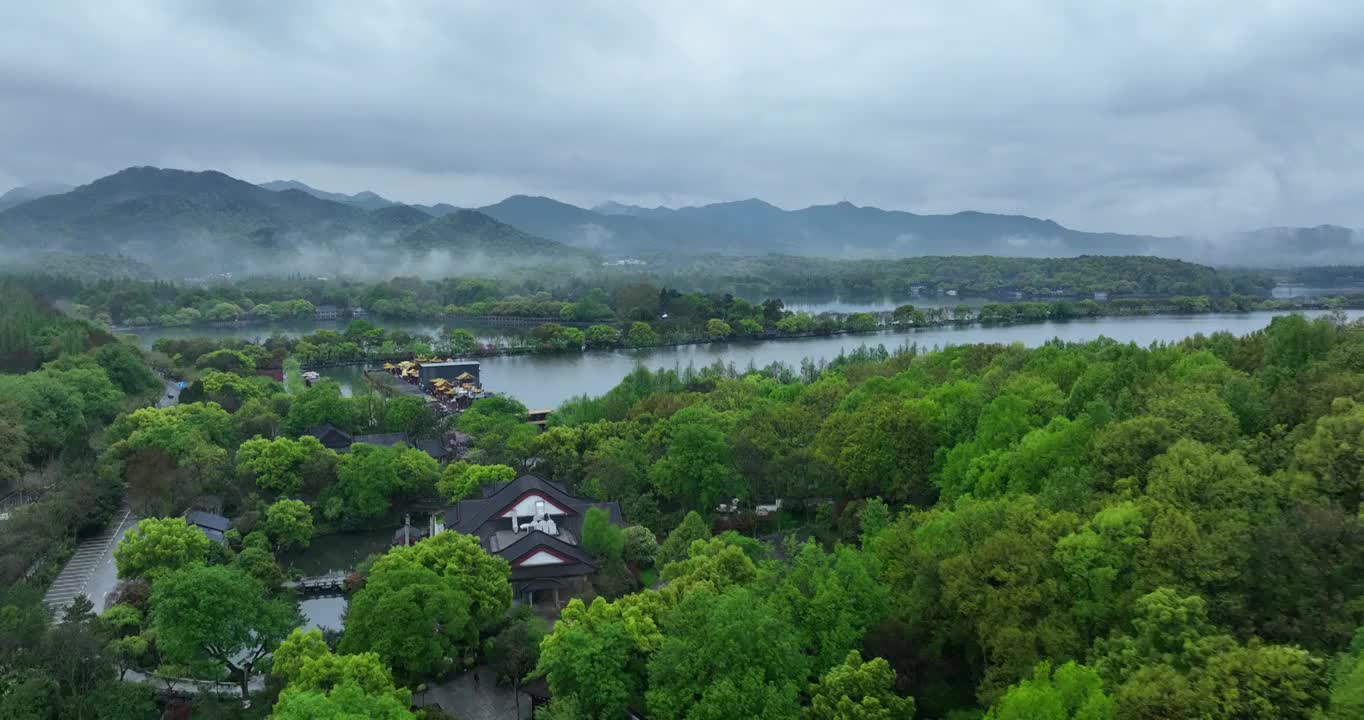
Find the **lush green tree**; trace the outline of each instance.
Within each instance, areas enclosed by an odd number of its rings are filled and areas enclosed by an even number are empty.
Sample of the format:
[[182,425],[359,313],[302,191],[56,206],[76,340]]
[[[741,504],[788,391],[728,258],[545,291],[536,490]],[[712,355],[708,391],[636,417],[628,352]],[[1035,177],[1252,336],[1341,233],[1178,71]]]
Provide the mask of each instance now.
[[659,552],[659,546],[655,534],[645,526],[635,525],[624,528],[623,535],[622,559],[626,562],[641,567],[650,567],[654,565]]
[[288,434],[296,437],[305,434],[309,429],[325,423],[329,423],[344,430],[354,430],[356,425],[356,415],[353,405],[341,395],[339,384],[334,381],[323,379],[299,394],[295,395],[285,422],[285,429]]
[[820,679],[809,687],[810,704],[804,711],[805,720],[896,720],[912,718],[915,711],[914,699],[895,695],[894,688],[896,673],[885,659],[877,658],[864,662],[857,651],[850,651],[843,663],[830,668]]
[[879,578],[879,562],[875,555],[847,546],[839,546],[830,554],[810,540],[801,547],[789,566],[772,582],[771,603],[785,616],[797,633],[804,653],[812,659],[814,673],[820,674],[843,660],[849,652],[861,647],[866,629],[882,620],[889,602],[889,593]]
[[8,493],[11,489],[17,486],[28,466],[27,459],[29,448],[27,432],[22,423],[19,407],[12,403],[0,404],[0,492]]
[[682,522],[667,537],[660,547],[658,555],[658,561],[661,566],[687,558],[691,544],[698,540],[708,540],[711,536],[711,530],[709,525],[695,510],[687,513]]
[[485,551],[475,537],[447,530],[412,546],[395,548],[386,553],[374,566],[375,570],[408,564],[417,564],[431,569],[458,586],[468,595],[472,604],[472,615],[479,629],[493,628],[502,620],[511,606],[512,592],[508,581],[510,569],[506,561]]
[[527,422],[527,409],[523,404],[507,396],[496,395],[491,397],[476,400],[471,407],[460,415],[458,422],[459,429],[474,436],[475,440],[467,459],[470,463],[485,464],[502,464],[521,469],[531,456],[533,444],[538,434],[536,428]]
[[588,509],[584,519],[580,546],[595,558],[602,560],[621,558],[625,543],[625,533],[621,528],[612,523],[608,511],[598,507]]
[[487,554],[475,538],[449,531],[407,547],[394,548],[376,561],[362,590],[356,594],[350,606],[341,651],[349,653],[375,651],[403,677],[416,677],[446,668],[450,659],[476,649],[480,630],[491,626],[502,618],[511,603],[510,570],[505,560]]
[[465,355],[472,351],[476,346],[476,338],[473,333],[464,329],[456,328],[451,330],[448,336],[449,345],[451,353],[457,355]]
[[202,662],[216,663],[237,677],[244,700],[249,697],[251,677],[299,619],[292,602],[270,598],[261,584],[249,575],[229,567],[196,565],[161,576],[154,582],[151,603],[158,648],[169,661],[187,664]]
[[191,525],[183,517],[145,518],[126,533],[113,553],[120,579],[145,578],[154,580],[166,574],[208,560],[211,543],[201,530]]
[[836,469],[846,495],[854,497],[883,496],[920,504],[930,504],[937,494],[929,477],[934,470],[936,454],[943,441],[938,405],[929,400],[912,400],[903,403],[867,402],[854,410],[836,412],[825,421],[817,441],[817,451],[823,459]]
[[224,348],[206,354],[199,357],[195,364],[199,368],[216,370],[226,373],[234,373],[249,372],[255,369],[255,362],[241,351]]
[[[992,704],[1007,686],[1028,675],[1039,661],[1052,657],[1076,656],[1085,642],[1069,613],[1069,601],[1052,558],[1057,540],[1074,530],[1074,515],[1049,512],[1032,495],[984,500],[964,498],[950,506],[895,521],[873,544],[899,616],[925,629],[921,643],[940,643],[952,650],[938,651],[922,672],[928,677],[945,673],[957,687],[975,682],[979,701]],[[918,688],[914,694],[922,703],[926,695]]]
[[598,596],[589,606],[576,597],[570,601],[543,642],[536,674],[545,677],[557,704],[563,702],[572,706],[575,716],[600,720],[623,717],[628,707],[642,707],[647,678],[647,661],[664,640],[659,624],[666,610],[658,593],[647,591],[609,602]]
[[649,661],[649,688],[646,693],[649,716],[660,719],[742,717],[767,718],[796,718],[800,693],[810,670],[796,643],[792,628],[747,589],[735,588],[719,596],[709,589],[699,588],[687,594],[664,620],[664,637],[657,652]]
[[327,518],[353,524],[358,524],[375,520],[386,514],[394,497],[416,493],[434,486],[439,469],[438,463],[423,451],[409,448],[376,446],[364,443],[355,443],[349,452],[340,456],[337,465],[337,483],[327,490],[322,505],[323,513]]
[[867,499],[858,515],[858,521],[863,546],[869,545],[890,523],[892,519],[892,514],[888,505],[878,497],[872,497]]
[[390,669],[373,653],[334,655],[324,642],[320,631],[295,629],[275,650],[271,671],[287,683],[275,707],[274,716],[307,718],[314,717],[378,717],[409,718],[410,693],[406,690],[395,687]]
[[298,493],[304,486],[304,473],[319,466],[328,466],[335,461],[335,453],[324,447],[315,436],[305,435],[295,440],[284,436],[269,440],[258,437],[242,443],[237,452],[236,461],[239,471],[251,477],[262,490],[277,495],[290,495]]
[[424,397],[413,395],[401,395],[384,401],[384,429],[389,432],[404,432],[413,438],[426,438],[435,435],[437,431],[436,419]]
[[1105,694],[1102,680],[1096,671],[1071,661],[1053,670],[1049,662],[1038,664],[1032,677],[1023,680],[1010,688],[986,716],[986,720],[1108,720],[1115,717],[1114,701]]
[[732,449],[726,434],[727,424],[719,414],[707,409],[693,407],[681,410],[668,420],[664,431],[669,436],[665,453],[649,470],[649,478],[664,496],[674,498],[687,507],[714,508],[719,504],[747,494],[747,489],[732,463]]
[[81,431],[88,426],[81,400],[74,389],[49,373],[40,372],[16,376],[0,375],[0,396],[14,403],[20,411],[23,429],[27,436],[30,458],[35,461],[45,461],[56,455],[66,445],[75,441]]
[[416,718],[407,705],[389,695],[368,693],[360,686],[352,682],[342,682],[326,690],[299,690],[285,689],[271,712],[271,717],[277,720],[410,720]]
[[607,325],[593,325],[586,330],[585,337],[585,342],[589,348],[602,348],[613,347],[619,344],[620,340],[620,332],[614,327]]
[[142,720],[158,716],[159,711],[155,690],[150,686],[138,683],[118,682],[107,682],[96,687],[90,695],[83,699],[84,708],[76,714],[67,715],[78,717],[94,717],[100,720]]
[[119,417],[110,426],[105,438],[112,444],[103,461],[126,482],[128,499],[135,510],[148,514],[167,514],[181,511],[197,494],[223,492],[222,482],[229,471],[227,448],[235,446],[236,440],[232,417],[218,405],[211,403],[190,403],[164,408],[144,408]]
[[632,323],[627,334],[630,345],[634,347],[645,347],[657,344],[659,340],[657,334],[647,322],[637,321]]
[[1300,648],[1264,644],[1252,639],[1248,644],[1228,649],[1210,658],[1195,685],[1196,692],[1208,699],[1212,708],[1208,716],[1218,720],[1260,719],[1307,720],[1318,717],[1328,698],[1329,692],[1324,663]]
[[[283,417],[277,409],[276,403],[269,399],[252,399],[243,403],[239,409],[233,413],[233,421],[237,428],[237,437],[243,440],[248,440],[258,436],[269,439],[278,436],[282,429]],[[287,414],[287,397],[283,408]]]
[[1357,633],[1347,652],[1341,654],[1332,667],[1330,673],[1331,683],[1330,688],[1329,709],[1325,716],[1329,720],[1345,720],[1364,716],[1364,661],[1364,631]]
[[313,532],[313,521],[311,508],[305,503],[299,500],[281,499],[270,505],[266,510],[263,528],[276,547],[281,548],[292,546],[307,547],[311,540]]
[[1295,460],[1307,474],[1302,478],[1309,491],[1340,504],[1348,511],[1358,513],[1364,500],[1364,439],[1364,408],[1345,398],[1340,398],[1332,405],[1332,414],[1318,419],[1313,433],[1295,448]]
[[111,343],[102,346],[94,352],[94,359],[105,372],[110,380],[126,394],[133,395],[144,393],[161,388],[163,384],[147,366],[137,348],[127,343]]
[[428,568],[408,563],[401,566],[376,567],[371,573],[364,588],[354,596],[348,609],[346,626],[340,649],[345,653],[374,652],[401,676],[413,679],[448,669],[450,658],[460,656],[475,646],[479,630],[470,617],[470,599],[459,587]]
[[1207,446],[1191,440],[1180,440],[1154,462],[1147,488],[1150,522],[1149,540],[1139,564],[1149,585],[1169,585],[1197,591],[1214,601],[1214,616],[1232,617],[1243,612],[1243,595],[1231,591],[1247,567],[1254,526],[1271,523],[1278,514],[1285,488],[1255,471],[1238,452],[1218,453]]
[[449,464],[442,471],[436,485],[437,492],[451,502],[457,502],[462,499],[478,496],[483,486],[502,484],[515,479],[517,475],[514,469],[505,465],[472,465],[461,461]]
[[727,338],[733,334],[731,326],[722,319],[712,318],[707,322],[706,329],[707,337],[713,340],[722,340]]

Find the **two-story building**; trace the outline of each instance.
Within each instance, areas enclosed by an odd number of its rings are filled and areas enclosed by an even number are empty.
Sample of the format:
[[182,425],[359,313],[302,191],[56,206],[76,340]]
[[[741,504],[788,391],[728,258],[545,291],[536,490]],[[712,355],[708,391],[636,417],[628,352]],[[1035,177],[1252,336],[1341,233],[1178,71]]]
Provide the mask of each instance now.
[[597,569],[596,563],[580,546],[583,521],[589,509],[604,509],[613,525],[624,526],[619,505],[614,502],[599,502],[570,495],[561,485],[532,475],[523,475],[510,482],[484,487],[482,497],[463,499],[443,512],[432,515],[428,534],[451,530],[478,537],[485,550],[506,559],[511,566],[511,581],[517,599],[528,604],[553,602],[556,608],[586,588],[586,578]]

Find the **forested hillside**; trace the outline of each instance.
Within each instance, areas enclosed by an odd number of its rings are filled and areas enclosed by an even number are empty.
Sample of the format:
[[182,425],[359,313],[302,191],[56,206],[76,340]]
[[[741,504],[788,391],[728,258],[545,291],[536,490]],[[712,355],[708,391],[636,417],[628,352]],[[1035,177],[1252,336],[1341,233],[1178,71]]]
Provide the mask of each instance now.
[[766,294],[803,297],[837,296],[846,298],[907,297],[917,287],[924,291],[955,290],[962,296],[996,296],[1017,291],[1023,297],[1076,296],[1102,291],[1117,295],[1266,295],[1274,284],[1268,274],[1217,270],[1211,267],[1168,258],[1145,256],[1096,256],[1037,258],[986,256],[934,256],[876,260],[834,260],[805,257],[772,255],[748,257],[651,258],[647,270],[680,286],[752,296]]
[[[296,188],[275,192],[214,171],[196,172],[135,166],[63,193],[39,197],[0,212],[0,250],[16,251],[34,248],[126,256],[147,263],[162,277],[246,272],[282,274],[291,270],[320,274],[372,272],[375,267],[410,268],[415,273],[436,275],[462,264],[487,266],[504,263],[526,268],[551,263],[583,263],[586,254],[553,241],[535,237],[471,210],[438,219],[414,208],[384,204],[337,202]],[[23,252],[25,265],[32,267],[34,259]]]

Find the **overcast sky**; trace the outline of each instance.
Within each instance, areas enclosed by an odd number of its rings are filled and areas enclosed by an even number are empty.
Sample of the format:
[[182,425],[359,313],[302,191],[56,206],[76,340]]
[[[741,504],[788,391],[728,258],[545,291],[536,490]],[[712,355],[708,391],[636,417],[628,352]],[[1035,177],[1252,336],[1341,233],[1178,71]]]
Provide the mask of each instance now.
[[1364,224],[1364,4],[1347,0],[1109,0],[916,0],[912,2],[451,2],[40,1],[0,6],[0,188],[46,179],[80,183],[130,165],[219,169],[251,181],[294,178],[336,192],[369,189],[402,201],[480,205],[517,193],[548,195],[587,206],[609,199],[646,204],[681,204],[758,197],[788,208],[842,200],[919,212],[976,210],[1030,214],[1084,229],[1158,233],[1205,232],[1278,225]]

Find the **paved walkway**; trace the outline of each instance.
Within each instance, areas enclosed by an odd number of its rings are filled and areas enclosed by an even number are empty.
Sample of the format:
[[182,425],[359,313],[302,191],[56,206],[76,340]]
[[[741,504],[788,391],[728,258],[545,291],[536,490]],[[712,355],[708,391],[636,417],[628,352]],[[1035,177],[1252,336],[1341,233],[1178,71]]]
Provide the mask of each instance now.
[[81,541],[76,552],[63,568],[44,596],[44,603],[55,618],[59,619],[62,613],[78,595],[83,595],[90,599],[96,612],[100,612],[105,608],[107,596],[112,592],[117,584],[116,568],[112,556],[112,552],[127,530],[135,521],[130,510],[124,509],[115,514],[110,526],[101,535]]
[[178,383],[167,380],[163,380],[164,385],[163,394],[158,400],[156,406],[159,408],[165,408],[173,406],[177,404],[179,399],[180,391]]
[[[512,689],[496,685],[494,671],[488,667],[481,667],[441,685],[428,684],[428,690],[423,694],[414,693],[414,701],[423,707],[438,704],[442,710],[463,720],[527,720],[532,718],[530,697],[521,693],[520,718],[517,717],[515,697]],[[475,681],[475,671],[480,679]]]

